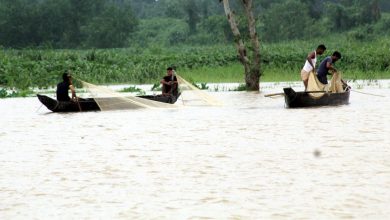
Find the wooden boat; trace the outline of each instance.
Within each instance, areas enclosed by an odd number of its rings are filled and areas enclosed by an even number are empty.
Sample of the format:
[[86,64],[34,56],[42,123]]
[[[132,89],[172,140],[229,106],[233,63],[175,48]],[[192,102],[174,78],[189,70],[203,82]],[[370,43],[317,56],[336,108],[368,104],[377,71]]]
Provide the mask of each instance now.
[[[58,101],[54,99],[44,95],[37,94],[37,96],[41,103],[47,107],[50,110],[54,112],[69,112],[92,111],[99,111],[101,110],[95,99],[91,98],[80,98],[78,102],[68,101]],[[154,101],[159,102],[173,104],[175,103],[180,95],[180,93],[176,96],[169,96],[155,95],[151,95],[137,96],[137,97]],[[111,99],[109,98],[103,98],[106,99]]]
[[[297,92],[290,88],[284,88],[284,93],[286,106],[289,108],[311,107],[318,106],[329,106],[342,105],[349,104],[350,89],[348,88],[345,92],[339,93],[331,93],[323,91],[307,92]],[[310,93],[325,93],[319,97],[313,97]]]

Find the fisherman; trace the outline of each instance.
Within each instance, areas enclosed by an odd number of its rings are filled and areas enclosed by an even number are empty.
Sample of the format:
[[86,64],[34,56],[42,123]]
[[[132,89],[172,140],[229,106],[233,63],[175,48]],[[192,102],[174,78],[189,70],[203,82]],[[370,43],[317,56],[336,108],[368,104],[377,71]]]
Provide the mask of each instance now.
[[[67,70],[62,74],[63,82],[57,84],[57,88],[56,93],[58,102],[59,101],[77,101],[78,99],[76,96],[76,94],[74,86],[73,87],[71,72]],[[68,92],[70,90],[71,90],[72,96],[72,98],[70,98]]]
[[[336,73],[337,71],[334,66],[334,63],[341,59],[341,53],[337,51],[335,51],[332,56],[329,56],[324,59],[319,66],[317,73],[317,77],[319,81],[323,84],[328,84],[327,75],[329,75]],[[333,72],[330,74],[329,71]]]
[[178,89],[178,82],[176,76],[174,75],[174,71],[172,67],[168,67],[167,70],[167,74],[160,82],[162,85],[162,95],[164,96],[177,95]]
[[318,46],[316,50],[308,54],[304,66],[301,71],[301,78],[303,82],[305,87],[305,91],[307,90],[309,75],[309,73],[313,71],[315,74],[315,68],[317,60],[317,56],[320,55],[321,55],[325,52],[326,48],[325,45],[322,44]]

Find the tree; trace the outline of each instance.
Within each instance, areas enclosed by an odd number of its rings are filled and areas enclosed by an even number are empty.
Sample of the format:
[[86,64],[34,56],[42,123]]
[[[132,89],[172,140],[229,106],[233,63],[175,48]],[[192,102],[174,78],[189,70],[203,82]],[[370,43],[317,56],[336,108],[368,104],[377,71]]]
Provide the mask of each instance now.
[[184,6],[184,10],[186,11],[188,17],[187,20],[188,26],[189,24],[190,33],[193,34],[197,32],[196,27],[197,23],[198,23],[200,18],[198,12],[198,7],[195,1],[196,0],[188,0]]
[[329,2],[327,5],[327,16],[334,30],[339,30],[343,31],[348,30],[355,27],[374,23],[378,21],[381,17],[381,12],[380,7],[379,0],[344,0],[339,3],[335,3]]
[[34,3],[26,2],[22,0],[3,0],[0,5],[0,45],[18,47],[35,46],[39,40],[39,35],[34,25],[37,20],[37,8]]
[[263,39],[266,41],[275,41],[296,39],[306,37],[306,36],[315,34],[315,30],[312,24],[312,20],[309,15],[309,7],[304,3],[297,1],[293,0],[289,0],[284,3],[276,3],[271,5],[269,9],[265,12],[263,17],[264,29]]
[[82,30],[83,35],[87,36],[87,44],[89,47],[104,48],[115,48],[127,46],[128,40],[132,32],[134,32],[138,24],[137,19],[133,16],[132,11],[129,5],[124,5],[118,6],[114,4],[107,6],[105,10],[100,14],[92,19],[86,27]]
[[249,47],[252,56],[250,57],[247,53],[247,49],[242,39],[234,13],[231,11],[230,7],[229,0],[219,0],[223,2],[225,13],[230,24],[230,26],[234,36],[234,39],[238,53],[240,61],[243,64],[245,72],[245,81],[247,90],[258,91],[259,89],[259,83],[261,74],[260,69],[260,45],[257,34],[256,29],[256,22],[252,10],[252,0],[239,0],[244,8],[244,12],[246,17],[248,21],[248,27],[251,43],[251,47]]

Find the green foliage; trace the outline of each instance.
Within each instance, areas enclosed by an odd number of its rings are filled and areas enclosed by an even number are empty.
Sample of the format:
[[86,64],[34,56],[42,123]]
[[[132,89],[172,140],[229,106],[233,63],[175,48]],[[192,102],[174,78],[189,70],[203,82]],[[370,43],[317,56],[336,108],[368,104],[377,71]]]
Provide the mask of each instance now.
[[200,86],[199,86],[201,90],[208,90],[209,89],[209,85],[208,87],[207,83],[200,83]]
[[53,0],[17,0],[13,1],[7,0],[0,0],[0,28],[1,32],[0,39],[0,45],[17,48],[33,47],[40,46],[60,48],[79,48],[84,46],[93,47],[121,47],[126,46],[131,33],[134,31],[137,25],[137,20],[133,15],[130,5],[123,3],[113,1],[101,0],[65,0],[61,1]]
[[313,22],[309,15],[309,11],[307,6],[299,1],[290,0],[284,3],[276,4],[272,4],[270,8],[265,12],[263,19],[264,26],[261,32],[264,40],[269,41],[276,41],[292,39],[298,39],[303,38],[306,34],[304,33],[314,31],[310,29]]
[[327,14],[326,16],[330,22],[331,26],[333,30],[343,31],[348,30],[357,26],[369,24],[377,22],[381,17],[380,6],[378,0],[347,0],[339,3],[329,2],[326,5]]
[[198,5],[195,0],[186,0],[188,1],[184,2],[184,9],[187,15],[187,21],[189,28],[191,34],[195,34],[197,31],[197,23],[198,23],[200,19]]
[[347,36],[349,40],[354,41],[359,41],[372,40],[374,37],[374,30],[372,25],[366,25],[354,29],[347,33]]
[[[73,70],[73,75],[77,78],[94,83],[122,83],[156,83],[155,87],[159,87],[159,82],[164,74],[167,66],[176,66],[178,73],[187,79],[191,79],[195,82],[235,82],[243,80],[244,76],[242,67],[237,60],[233,46],[219,45],[220,46],[197,47],[178,47],[166,48],[162,47],[140,51],[136,49],[56,50],[0,50],[0,83],[7,88],[15,88],[21,90],[26,90],[30,88],[47,88],[55,86],[61,79],[61,75],[65,69]],[[335,50],[339,50],[343,56],[341,60],[335,66],[352,77],[364,78],[364,74],[369,72],[380,73],[390,72],[390,62],[388,58],[389,38],[374,38],[369,41],[353,41],[347,36],[340,34],[325,39],[321,38],[309,41],[296,40],[282,43],[261,44],[263,76],[262,80],[278,81],[289,80],[300,80],[295,73],[299,73],[308,52],[312,50],[320,43],[325,43],[328,49],[324,55],[319,58],[321,60],[330,54]],[[386,73],[372,76],[388,78]]]
[[231,47],[216,47],[196,48],[188,47],[186,48],[173,48],[140,52],[129,49],[91,50],[4,50],[0,51],[0,69],[1,83],[9,87],[14,87],[24,89],[31,87],[45,88],[56,85],[60,79],[63,71],[67,69],[71,69],[76,77],[88,81],[95,83],[150,83],[160,79],[167,66],[176,66],[181,69],[189,69],[204,66],[222,66],[235,61],[234,49]]
[[376,35],[387,34],[387,35],[390,34],[390,14],[386,13],[387,14],[382,14],[382,18],[374,25],[374,31]]
[[231,91],[247,91],[247,87],[246,84],[242,83],[240,84],[235,88],[230,90]]
[[6,89],[0,89],[0,98],[4,98],[7,97],[8,94]]
[[0,88],[0,98],[5,98],[22,97],[26,97],[34,93],[30,90],[9,90],[2,88]]
[[134,92],[132,93],[136,92],[139,92],[144,91],[142,89],[138,88],[135,86],[129,86],[131,87],[127,87],[120,90],[119,92]]
[[[233,38],[232,32],[231,32],[229,24],[227,21],[225,16],[221,15],[214,15],[206,18],[201,21],[199,25],[200,33],[207,33],[206,36],[209,36],[207,40],[202,41],[201,43],[215,43],[223,41],[224,42],[231,42]],[[198,37],[200,36],[198,33]]]
[[154,83],[151,88],[151,91],[161,91],[162,89],[161,83],[159,81],[158,83]]
[[86,43],[87,47],[103,48],[122,47],[127,46],[127,41],[131,33],[135,31],[135,27],[139,24],[133,15],[129,6],[120,8],[116,6],[112,5],[107,7],[100,16],[94,18],[84,27],[83,32],[86,37]]
[[208,83],[195,83],[193,79],[190,80],[192,85],[201,90],[208,90],[209,88],[207,84]]
[[153,47],[157,45],[167,47],[179,44],[185,41],[189,34],[189,30],[187,24],[183,20],[171,18],[153,18],[155,19],[142,20],[139,26],[139,30],[134,36],[134,38],[138,44],[142,47]]
[[[121,48],[125,47],[142,48],[158,45],[170,47],[183,44],[188,45],[214,45],[233,41],[230,28],[223,10],[223,5],[217,0],[114,0],[62,0],[0,0],[0,45],[13,48],[94,48]],[[312,39],[319,36],[326,36],[332,31],[340,32],[351,31],[350,38],[363,39],[358,28],[364,28],[368,26],[374,26],[374,35],[388,30],[383,14],[389,11],[389,3],[378,0],[345,0],[339,1],[325,0],[256,0],[253,6],[254,13],[258,22],[258,32],[262,42],[276,42],[297,39]],[[245,16],[240,1],[229,1],[240,25],[241,33],[245,40],[248,34]]]
[[124,88],[119,91],[120,92],[126,92],[137,93],[137,95],[145,95],[146,93],[145,91],[141,89],[136,87],[137,86],[129,86],[131,87]]

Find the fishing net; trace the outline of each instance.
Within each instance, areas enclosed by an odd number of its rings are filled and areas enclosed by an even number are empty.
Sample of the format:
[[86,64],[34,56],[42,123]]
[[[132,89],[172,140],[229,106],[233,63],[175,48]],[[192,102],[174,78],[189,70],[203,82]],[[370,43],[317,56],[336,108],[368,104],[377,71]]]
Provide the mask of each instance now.
[[[214,106],[221,105],[221,102],[220,102],[205,92],[201,90],[176,74],[175,75],[178,80],[179,86],[180,100],[176,100],[177,96],[150,95],[148,99],[129,95],[118,92],[116,92],[105,86],[100,86],[89,83],[79,79],[77,79],[87,91],[89,96],[94,99],[97,104],[102,111],[111,110],[123,110],[127,109],[150,108],[177,108],[181,105],[194,106],[203,105]],[[175,102],[179,103],[175,105],[171,104]],[[157,101],[155,100],[163,100],[161,101]]]
[[[343,84],[341,80],[341,73],[337,72],[333,73],[332,79],[331,80],[329,84],[324,84],[320,82],[314,72],[313,71],[309,73],[309,75],[307,91],[313,92],[314,91],[324,91],[328,92],[337,93],[344,92],[343,88]],[[314,98],[318,98],[322,97],[325,93],[310,93],[308,94]]]
[[148,108],[176,108],[177,106],[170,104],[146,99],[119,93],[112,90],[107,87],[103,86],[99,86],[80,80],[84,88],[86,88],[90,95],[95,100],[99,107],[102,111],[111,110],[123,110],[127,109]]
[[216,106],[221,106],[223,102],[221,102],[210,95],[207,92],[203,91],[181,77],[177,74],[175,74],[178,80],[179,85],[179,89],[181,93],[181,99],[183,104],[186,105],[197,105]]

